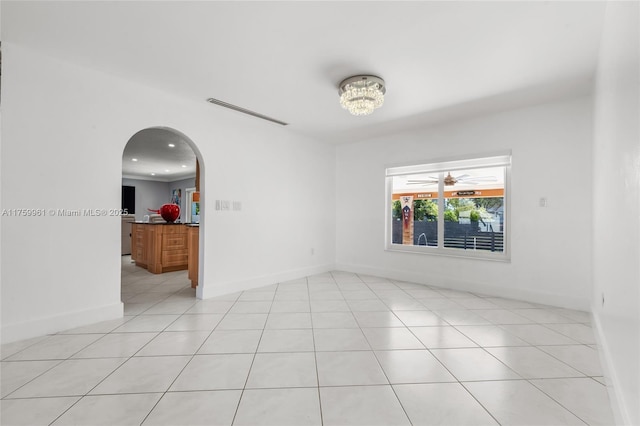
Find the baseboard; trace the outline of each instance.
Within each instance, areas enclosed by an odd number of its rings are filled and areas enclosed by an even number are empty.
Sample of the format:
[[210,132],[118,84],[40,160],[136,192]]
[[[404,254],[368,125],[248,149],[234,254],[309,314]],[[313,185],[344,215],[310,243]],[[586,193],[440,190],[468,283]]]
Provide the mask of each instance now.
[[288,281],[303,278],[312,275],[328,272],[334,270],[334,264],[326,264],[291,270],[279,273],[264,275],[243,280],[219,283],[206,283],[202,288],[202,294],[197,295],[198,298],[206,299],[221,295],[252,289],[269,285],[276,283]]
[[427,276],[423,273],[409,271],[350,264],[343,264],[339,263],[335,265],[335,269],[344,271],[381,277],[456,290],[465,291],[498,297],[502,297],[534,303],[584,311],[590,311],[590,301],[587,299],[568,296],[563,296],[519,289],[501,287],[479,282],[467,282],[459,280],[454,280],[447,276],[441,276],[431,273]]
[[1,331],[1,339],[3,344],[62,331],[112,319],[122,318],[123,314],[123,302],[113,304],[90,309],[66,313],[59,315],[40,318],[16,324],[3,325]]
[[629,425],[633,424],[623,398],[621,398],[616,390],[621,388],[616,370],[613,365],[610,347],[608,343],[602,327],[600,317],[595,314],[597,310],[594,306],[592,309],[592,316],[596,340],[607,388],[616,425]]

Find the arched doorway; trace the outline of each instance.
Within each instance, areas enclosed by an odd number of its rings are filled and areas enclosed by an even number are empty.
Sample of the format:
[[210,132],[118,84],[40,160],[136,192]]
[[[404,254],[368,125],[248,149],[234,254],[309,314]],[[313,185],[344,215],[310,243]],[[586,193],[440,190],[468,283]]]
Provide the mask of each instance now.
[[[203,223],[201,176],[204,170],[202,157],[194,142],[183,133],[169,127],[151,127],[139,131],[130,138],[123,150],[122,177],[123,213],[121,228],[122,247],[121,278],[121,296],[125,306],[125,313],[136,314],[142,312],[150,306],[157,305],[158,313],[177,313],[184,306],[194,302],[197,294],[201,294],[201,288],[196,288],[203,278],[199,270],[201,251],[199,241]],[[153,210],[159,209],[163,204],[177,204],[180,208],[180,215],[175,222],[169,223]]]

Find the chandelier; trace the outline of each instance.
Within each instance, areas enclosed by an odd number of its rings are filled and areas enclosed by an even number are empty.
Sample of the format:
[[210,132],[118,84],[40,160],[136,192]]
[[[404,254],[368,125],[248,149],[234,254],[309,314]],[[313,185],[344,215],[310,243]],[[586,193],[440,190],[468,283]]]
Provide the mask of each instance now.
[[342,81],[339,86],[340,102],[343,108],[348,110],[353,115],[368,115],[383,104],[386,90],[384,80],[376,76],[368,75],[357,75],[348,78]]

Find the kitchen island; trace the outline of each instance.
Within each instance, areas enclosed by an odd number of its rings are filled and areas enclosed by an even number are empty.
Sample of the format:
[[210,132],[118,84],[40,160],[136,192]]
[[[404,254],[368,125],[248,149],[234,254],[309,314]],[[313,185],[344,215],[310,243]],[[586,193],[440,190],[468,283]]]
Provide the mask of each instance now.
[[155,274],[188,269],[188,248],[187,225],[179,223],[156,223],[134,222],[132,226],[131,239],[131,256],[136,265],[145,268]]

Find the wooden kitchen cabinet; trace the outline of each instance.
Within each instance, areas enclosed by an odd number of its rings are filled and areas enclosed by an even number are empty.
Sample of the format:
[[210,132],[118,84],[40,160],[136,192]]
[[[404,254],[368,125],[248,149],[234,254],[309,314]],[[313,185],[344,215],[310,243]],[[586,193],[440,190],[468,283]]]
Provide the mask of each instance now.
[[170,271],[185,270],[188,268],[188,247],[187,226],[183,224],[163,223],[133,223],[131,236],[132,240],[132,260],[134,260],[137,266],[143,267],[156,274]]
[[194,225],[190,225],[187,232],[188,234],[188,245],[189,249],[188,260],[188,277],[191,281],[191,287],[196,288],[198,284],[199,253],[199,226]]

